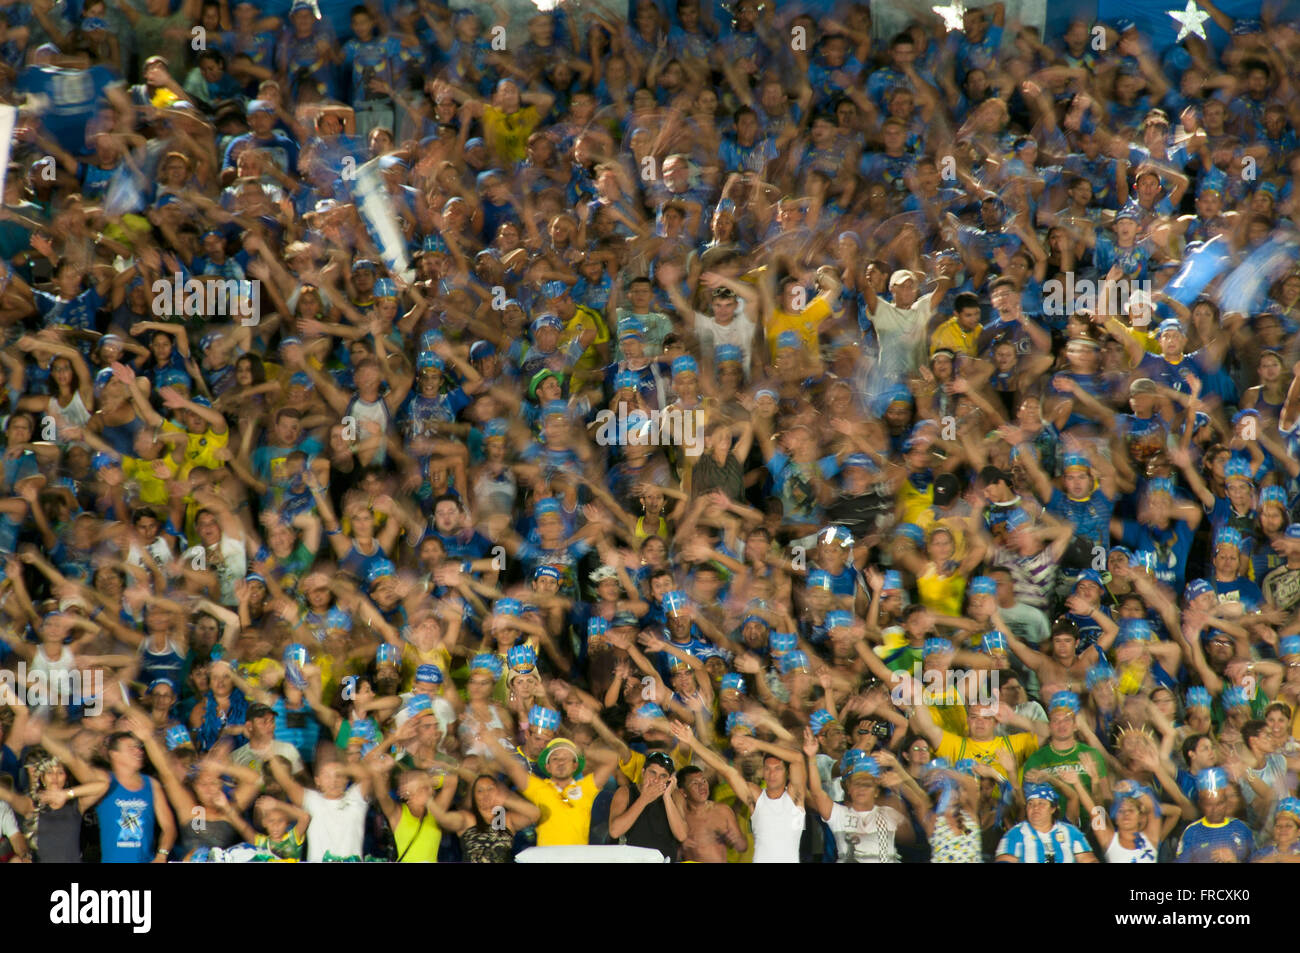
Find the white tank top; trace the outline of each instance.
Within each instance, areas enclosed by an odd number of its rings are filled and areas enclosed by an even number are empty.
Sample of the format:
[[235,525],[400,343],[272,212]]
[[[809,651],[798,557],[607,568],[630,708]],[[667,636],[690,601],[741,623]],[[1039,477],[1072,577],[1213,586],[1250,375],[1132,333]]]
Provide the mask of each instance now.
[[57,429],[71,427],[82,428],[91,418],[91,414],[85,406],[79,390],[74,390],[72,398],[67,405],[60,405],[54,396],[50,396],[47,406],[47,413],[57,421]]
[[1131,849],[1122,846],[1120,836],[1117,832],[1106,849],[1104,854],[1106,863],[1157,863],[1157,856],[1155,846],[1141,833],[1137,834],[1135,840],[1136,847]]
[[[27,670],[29,678],[36,673],[43,673],[41,690],[44,694],[45,703],[30,706],[33,713],[38,714],[57,706],[70,704],[71,700],[64,698],[56,699],[52,697],[57,693],[69,692],[75,687],[71,677],[75,670],[75,660],[72,652],[64,645],[60,659],[52,660],[47,657],[43,646],[37,646],[31,663]],[[62,677],[65,672],[68,678]]]
[[751,819],[754,841],[753,863],[798,863],[800,839],[806,823],[806,814],[804,809],[795,804],[787,789],[779,798],[773,799],[765,792],[759,793]]

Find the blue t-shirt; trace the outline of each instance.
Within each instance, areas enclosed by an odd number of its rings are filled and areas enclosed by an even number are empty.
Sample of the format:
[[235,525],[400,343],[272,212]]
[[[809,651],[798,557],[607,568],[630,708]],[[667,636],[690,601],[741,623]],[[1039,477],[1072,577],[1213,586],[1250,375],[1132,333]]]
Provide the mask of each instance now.
[[1175,520],[1165,529],[1125,519],[1122,545],[1136,551],[1154,551],[1157,557],[1154,573],[1157,580],[1179,592],[1183,589],[1187,568],[1187,560],[1194,534],[1185,521]]
[[155,820],[153,787],[150,778],[141,776],[141,788],[130,790],[114,777],[107,793],[95,808],[99,822],[102,863],[150,863],[155,857]]
[[1236,862],[1242,863],[1247,860],[1254,846],[1254,839],[1251,829],[1239,819],[1233,818],[1214,826],[1201,817],[1188,825],[1178,844],[1176,863],[1216,863],[1212,856],[1214,851],[1224,849],[1230,851]]

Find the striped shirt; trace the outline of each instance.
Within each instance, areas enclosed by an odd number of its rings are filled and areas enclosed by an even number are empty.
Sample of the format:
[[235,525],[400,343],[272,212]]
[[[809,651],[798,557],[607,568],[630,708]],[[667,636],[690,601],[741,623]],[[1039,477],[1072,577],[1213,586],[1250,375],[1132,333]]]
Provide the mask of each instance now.
[[1016,601],[1046,611],[1058,574],[1058,565],[1047,548],[1032,556],[1025,556],[1013,550],[995,547],[992,559],[993,566],[1007,569],[1013,576]]

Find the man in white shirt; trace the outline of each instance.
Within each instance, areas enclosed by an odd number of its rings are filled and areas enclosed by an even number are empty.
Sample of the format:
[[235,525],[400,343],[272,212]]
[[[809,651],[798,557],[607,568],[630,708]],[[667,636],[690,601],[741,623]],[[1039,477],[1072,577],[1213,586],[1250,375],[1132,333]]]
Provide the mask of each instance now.
[[[323,759],[317,763],[315,781],[319,790],[307,789],[291,777],[288,761],[274,757],[270,763],[273,775],[293,803],[310,813],[311,821],[307,831],[307,862],[312,863],[362,857],[365,820],[370,794],[371,776],[359,764],[353,765],[336,760]],[[349,777],[356,783],[349,784]]]
[[903,384],[924,362],[930,323],[934,308],[943,298],[951,286],[956,264],[945,258],[934,288],[928,295],[920,298],[917,277],[913,272],[904,270],[895,271],[889,280],[888,286],[893,299],[892,303],[878,297],[877,283],[883,282],[883,274],[874,262],[868,265],[862,287],[867,314],[876,331],[879,344],[879,359],[872,373],[869,394],[874,397],[899,384]]
[[278,755],[289,761],[292,772],[296,774],[304,768],[300,754],[293,745],[274,739],[276,714],[268,705],[255,703],[248,706],[245,727],[249,742],[233,751],[231,757],[236,764],[258,770],[273,757]]

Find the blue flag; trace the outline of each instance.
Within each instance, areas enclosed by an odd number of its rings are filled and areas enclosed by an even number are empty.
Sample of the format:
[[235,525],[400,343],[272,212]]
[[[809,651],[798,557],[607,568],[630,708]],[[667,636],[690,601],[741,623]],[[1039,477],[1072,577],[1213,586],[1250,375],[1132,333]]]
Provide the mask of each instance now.
[[1237,266],[1222,284],[1216,297],[1223,313],[1237,312],[1249,316],[1264,309],[1270,285],[1300,258],[1300,237],[1295,230],[1278,228],[1271,237],[1249,255],[1244,262]]
[[1164,288],[1165,293],[1185,306],[1190,306],[1213,280],[1231,266],[1228,237],[1220,235],[1203,243],[1194,243],[1188,246],[1189,250],[1178,273]]

